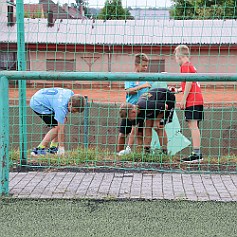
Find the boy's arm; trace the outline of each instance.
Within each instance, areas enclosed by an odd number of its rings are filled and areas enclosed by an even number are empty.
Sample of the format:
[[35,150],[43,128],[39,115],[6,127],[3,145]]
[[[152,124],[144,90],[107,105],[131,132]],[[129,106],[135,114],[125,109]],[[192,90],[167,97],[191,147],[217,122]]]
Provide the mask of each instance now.
[[65,125],[63,124],[58,123],[58,141],[59,147],[64,147],[64,140],[65,136],[64,135],[65,129]]
[[128,88],[124,90],[129,94],[136,94],[137,92],[138,91],[144,88],[150,88],[151,86],[151,85],[148,81],[147,83],[134,87]]
[[182,87],[178,88],[172,87],[168,87],[169,90],[174,93],[181,93],[182,91]]
[[[64,144],[65,146],[65,124],[62,124],[58,122],[58,150],[57,154],[60,155],[64,155],[65,151]],[[65,121],[66,123],[66,118]]]
[[131,132],[129,136],[128,145],[130,147],[134,144],[135,136],[136,135],[138,131],[138,127],[136,126],[132,126],[132,128]]
[[132,151],[131,152],[131,147],[134,143],[135,136],[137,132],[138,128],[138,127],[133,125],[132,128],[131,132],[129,136],[128,144],[125,150],[120,151],[118,154],[119,156],[126,155],[130,154]]
[[189,94],[192,86],[192,82],[186,82],[184,93],[181,101],[180,106],[181,109],[185,109],[186,105],[186,101]]

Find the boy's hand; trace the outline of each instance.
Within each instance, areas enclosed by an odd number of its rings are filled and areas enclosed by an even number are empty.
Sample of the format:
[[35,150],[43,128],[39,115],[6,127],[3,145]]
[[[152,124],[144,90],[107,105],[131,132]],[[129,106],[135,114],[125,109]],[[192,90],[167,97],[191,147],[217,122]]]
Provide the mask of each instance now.
[[64,147],[59,147],[58,150],[57,155],[62,156],[65,154],[65,150]]
[[151,88],[151,84],[148,82],[147,81],[144,85],[144,88]]
[[168,88],[171,92],[176,93],[178,92],[178,89],[174,87],[168,87]]
[[181,110],[185,109],[186,105],[186,100],[184,99],[182,99],[180,103],[180,108]]

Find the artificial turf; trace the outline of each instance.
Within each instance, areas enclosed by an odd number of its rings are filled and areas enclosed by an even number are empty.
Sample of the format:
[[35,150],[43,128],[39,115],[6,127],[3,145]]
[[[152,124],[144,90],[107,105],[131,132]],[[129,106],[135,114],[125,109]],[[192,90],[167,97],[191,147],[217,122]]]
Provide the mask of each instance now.
[[82,200],[44,200],[16,199],[8,198],[6,199],[0,199],[0,236],[3,237],[57,237],[72,237],[70,236],[85,237],[93,236],[100,237],[120,237],[124,236],[161,237],[205,237],[237,237],[237,202],[224,203],[220,202],[201,202],[179,201],[167,201],[163,200],[157,201],[120,201],[110,200],[104,201]]

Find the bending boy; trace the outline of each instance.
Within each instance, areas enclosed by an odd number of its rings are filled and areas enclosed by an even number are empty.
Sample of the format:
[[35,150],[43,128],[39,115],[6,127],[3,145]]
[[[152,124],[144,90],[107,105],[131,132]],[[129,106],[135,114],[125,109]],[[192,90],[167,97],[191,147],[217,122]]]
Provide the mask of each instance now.
[[136,105],[131,104],[129,103],[121,105],[119,113],[121,118],[126,118],[133,122],[132,132],[131,132],[129,140],[129,146],[130,144],[130,140],[133,140],[139,121],[145,121],[144,130],[144,138],[143,143],[144,147],[144,151],[150,153],[150,147],[152,136],[152,128],[154,128],[158,135],[162,151],[165,154],[167,154],[167,145],[168,141],[167,136],[164,129],[165,124],[172,122],[173,114],[175,106],[175,95],[167,89],[163,88],[154,88],[143,94],[139,99]]
[[30,101],[30,106],[35,113],[52,129],[48,132],[45,136],[41,142],[37,147],[33,149],[31,153],[33,156],[42,155],[46,155],[46,146],[51,142],[48,152],[54,154],[63,155],[65,152],[64,144],[65,142],[65,129],[66,117],[68,113],[80,113],[84,111],[84,103],[85,105],[84,97],[78,94],[74,94],[74,92],[68,89],[58,88],[46,88],[40,90],[33,95]]

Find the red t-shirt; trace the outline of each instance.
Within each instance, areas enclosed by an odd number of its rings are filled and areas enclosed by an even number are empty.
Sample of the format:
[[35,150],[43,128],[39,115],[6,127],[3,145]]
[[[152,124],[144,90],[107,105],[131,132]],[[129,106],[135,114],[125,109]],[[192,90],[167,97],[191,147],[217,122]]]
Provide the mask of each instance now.
[[[186,101],[186,107],[188,107],[196,105],[203,105],[204,103],[202,94],[200,86],[201,85],[197,82],[192,82],[192,86]],[[193,66],[191,62],[186,62],[181,66],[180,71],[182,73],[195,73],[197,72],[195,67]],[[186,82],[181,82],[182,91],[184,92],[186,84]]]

